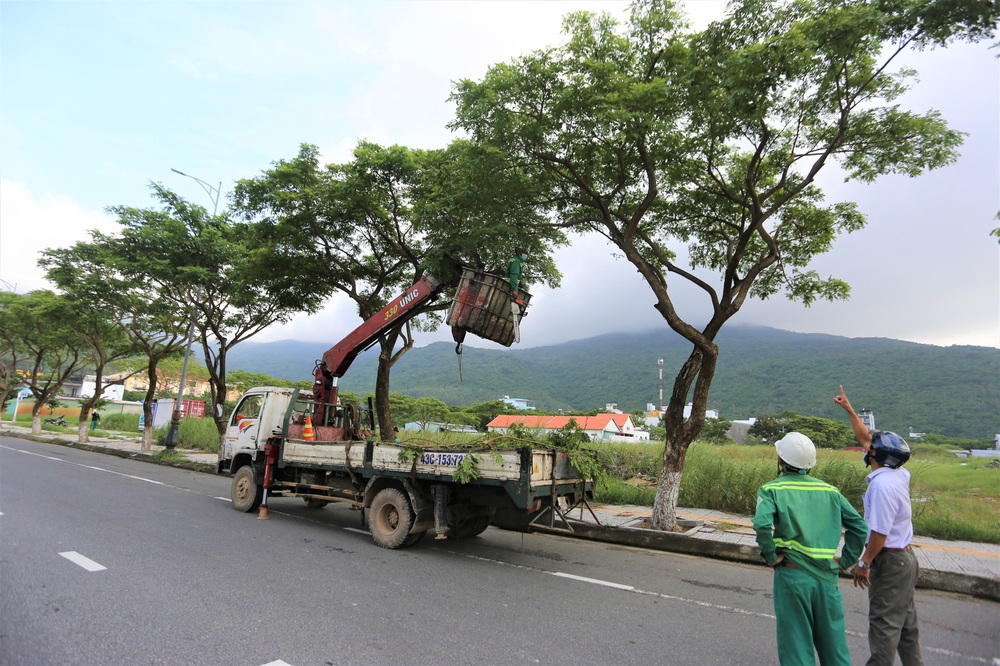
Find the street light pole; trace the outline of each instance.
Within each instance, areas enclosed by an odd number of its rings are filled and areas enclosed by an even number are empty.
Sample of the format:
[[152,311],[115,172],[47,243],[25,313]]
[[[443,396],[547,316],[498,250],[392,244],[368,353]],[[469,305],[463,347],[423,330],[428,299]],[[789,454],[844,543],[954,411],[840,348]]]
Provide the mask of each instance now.
[[[169,451],[175,449],[179,442],[179,428],[181,409],[189,359],[191,351],[194,319],[193,302],[189,307],[189,322],[186,335],[187,342],[182,367],[177,397],[175,399],[170,425],[165,441],[165,448]],[[221,180],[216,188],[200,179],[171,167],[171,171],[194,180],[203,188],[212,200],[214,205],[213,212],[213,219],[216,215],[221,194]],[[195,301],[200,299],[202,289],[199,284]]]

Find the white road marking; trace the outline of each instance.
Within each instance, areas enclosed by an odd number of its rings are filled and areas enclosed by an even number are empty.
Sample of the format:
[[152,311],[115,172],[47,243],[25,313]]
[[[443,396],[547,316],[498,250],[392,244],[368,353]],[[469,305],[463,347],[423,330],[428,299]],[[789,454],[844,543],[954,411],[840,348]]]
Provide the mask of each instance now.
[[61,556],[78,565],[88,571],[93,572],[105,570],[108,568],[82,555],[75,551],[66,551],[58,554]]
[[261,666],[291,666],[288,664],[280,659],[273,661],[263,665]]
[[119,476],[183,491],[188,492],[193,492],[189,489],[170,485],[153,479],[115,471],[105,468],[75,462],[56,457],[16,448],[0,445],[0,448],[2,448],[58,462],[103,472]]
[[369,535],[371,533],[370,532],[362,529],[349,527],[345,527],[344,530],[354,532],[365,535]]
[[545,572],[558,577],[561,577],[597,585],[604,586],[627,591],[631,591],[635,589],[633,586],[615,583],[598,579],[584,577],[562,572]]
[[213,497],[216,499],[229,502],[232,502],[231,498],[216,496],[217,497]]

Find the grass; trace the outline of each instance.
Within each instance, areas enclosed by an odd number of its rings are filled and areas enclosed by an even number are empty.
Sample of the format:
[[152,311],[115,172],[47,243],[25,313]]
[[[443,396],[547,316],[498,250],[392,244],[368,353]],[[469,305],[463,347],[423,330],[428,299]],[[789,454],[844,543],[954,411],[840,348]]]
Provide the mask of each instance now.
[[[990,460],[983,458],[958,458],[945,447],[917,445],[906,469],[910,470],[915,532],[920,535],[952,540],[1000,543],[1000,469],[989,467]],[[696,443],[688,450],[678,501],[679,506],[711,509],[747,516],[754,514],[757,489],[765,482],[775,477],[777,460],[773,447],[764,446],[714,445]],[[651,505],[655,497],[655,480],[658,474],[660,446],[642,445],[594,444],[608,459],[613,476],[596,488],[598,501],[616,504]],[[857,510],[863,513],[863,495],[867,487],[866,476],[868,472],[858,452],[820,449],[813,475],[837,486]]]

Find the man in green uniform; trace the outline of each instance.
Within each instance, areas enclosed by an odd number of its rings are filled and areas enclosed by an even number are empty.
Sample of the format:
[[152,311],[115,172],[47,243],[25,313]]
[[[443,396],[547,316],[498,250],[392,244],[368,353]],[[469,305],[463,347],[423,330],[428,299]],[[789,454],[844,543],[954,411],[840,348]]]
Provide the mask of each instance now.
[[527,258],[527,254],[517,247],[514,250],[514,256],[509,259],[507,266],[507,271],[506,276],[512,288],[514,297],[517,298],[517,292],[519,288],[523,269],[523,265]]
[[[814,665],[817,653],[821,665],[851,666],[846,637],[842,599],[838,584],[838,569],[851,569],[862,551],[867,533],[867,524],[837,488],[808,475],[807,471],[816,465],[816,450],[811,440],[801,433],[790,432],[777,442],[780,476],[759,488],[753,524],[761,556],[775,571],[773,589],[779,662],[784,666]],[[847,528],[841,559],[835,559],[843,528]]]

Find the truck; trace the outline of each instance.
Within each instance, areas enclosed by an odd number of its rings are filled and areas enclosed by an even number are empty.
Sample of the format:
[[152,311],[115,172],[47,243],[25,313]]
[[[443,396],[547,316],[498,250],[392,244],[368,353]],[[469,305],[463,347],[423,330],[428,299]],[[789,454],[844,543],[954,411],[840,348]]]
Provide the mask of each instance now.
[[[421,448],[375,438],[375,410],[370,398],[367,405],[341,404],[338,383],[358,354],[376,342],[381,333],[417,315],[420,306],[437,299],[449,284],[429,275],[417,282],[323,354],[315,366],[312,392],[280,387],[256,387],[244,393],[231,413],[219,452],[218,473],[231,475],[232,508],[265,519],[270,498],[300,497],[309,507],[320,508],[332,502],[344,502],[360,511],[375,544],[391,550],[416,544],[431,530],[437,539],[475,537],[492,524],[509,529],[526,530],[547,521],[551,530],[565,523],[565,513],[593,497],[593,483],[580,477],[565,452],[521,443],[479,448]],[[508,346],[519,336],[517,325],[531,298],[523,289],[514,295],[505,279],[463,264],[447,318],[460,352],[466,331]]]

